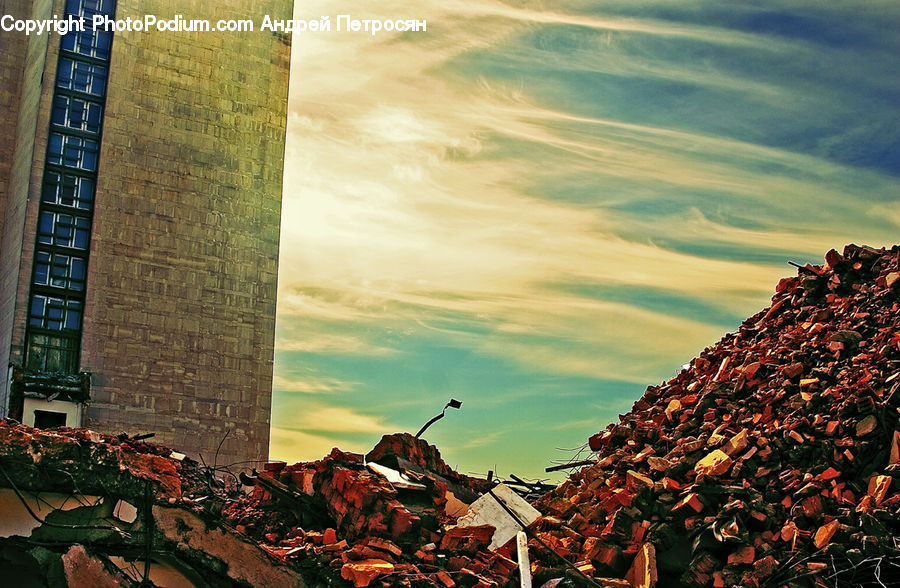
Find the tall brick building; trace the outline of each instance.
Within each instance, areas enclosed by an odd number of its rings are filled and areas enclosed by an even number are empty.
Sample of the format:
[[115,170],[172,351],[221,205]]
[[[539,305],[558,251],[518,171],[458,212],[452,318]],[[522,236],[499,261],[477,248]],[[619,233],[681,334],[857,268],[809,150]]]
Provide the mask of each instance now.
[[[258,29],[264,17],[290,19],[292,0],[206,2],[197,0],[0,0],[0,14],[19,20],[41,20],[71,14],[88,17],[84,32],[31,34],[0,31],[0,227],[0,359],[6,367],[0,390],[0,411],[29,424],[83,426],[110,433],[156,433],[155,440],[220,465],[267,457],[270,419],[277,263],[290,47],[289,35]],[[253,32],[102,31],[89,26],[94,13],[122,20],[153,15],[161,19],[250,20],[257,24]]]

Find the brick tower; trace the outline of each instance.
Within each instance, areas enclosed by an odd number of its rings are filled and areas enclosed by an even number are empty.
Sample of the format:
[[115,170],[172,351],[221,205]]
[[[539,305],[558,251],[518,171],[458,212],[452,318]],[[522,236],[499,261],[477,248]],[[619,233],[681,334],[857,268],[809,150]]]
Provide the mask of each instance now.
[[[0,0],[6,22],[85,16],[85,28],[65,35],[0,31],[0,207],[0,359],[5,367],[0,395],[1,413],[37,426],[83,426],[110,433],[156,433],[155,440],[220,466],[268,457],[279,231],[290,50],[289,35],[258,29],[264,17],[290,19],[292,0],[211,3],[195,0]],[[253,31],[108,31],[90,26],[97,13],[117,20],[155,18],[208,21],[214,29],[219,19],[254,23]]]

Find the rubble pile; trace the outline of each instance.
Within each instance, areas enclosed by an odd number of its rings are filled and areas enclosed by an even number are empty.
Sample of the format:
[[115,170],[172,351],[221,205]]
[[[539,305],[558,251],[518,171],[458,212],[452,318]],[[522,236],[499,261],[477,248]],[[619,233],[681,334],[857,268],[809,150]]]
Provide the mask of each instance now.
[[[630,412],[588,440],[594,456],[568,465],[582,468],[531,505],[508,486],[454,472],[429,443],[405,433],[386,435],[366,456],[335,449],[321,460],[294,464],[270,462],[248,476],[210,468],[163,447],[122,435],[114,437],[86,430],[42,431],[0,420],[0,504],[22,520],[0,523],[0,558],[17,584],[75,582],[115,586],[166,584],[206,586],[403,586],[484,588],[519,585],[518,547],[527,548],[534,586],[665,587],[742,587],[900,585],[900,452],[900,246],[888,251],[850,245],[841,254],[829,250],[824,266],[799,266],[799,276],[780,280],[770,307],[752,317],[667,382],[648,388]],[[528,497],[543,485],[527,484],[512,475]],[[38,514],[28,504],[43,505]]]
[[900,551],[895,538],[900,535],[900,418],[900,246],[888,251],[850,245],[841,254],[831,249],[823,266],[800,266],[798,276],[779,281],[771,306],[743,322],[739,330],[707,349],[673,379],[648,389],[628,413],[589,440],[590,449],[597,452],[597,463],[577,472],[535,504],[545,516],[536,523],[537,536],[563,556],[598,575],[627,576],[633,586],[742,586],[847,586],[900,584]]
[[[202,490],[203,484],[196,475],[184,475],[179,461],[171,458],[173,451],[166,447],[141,440],[137,441],[124,435],[116,437],[84,429],[44,431],[0,420],[0,461],[5,475],[14,475],[25,488],[36,488],[46,491],[72,491],[73,479],[83,479],[80,490],[92,493],[105,483],[116,488],[118,495],[136,498],[144,495],[146,483],[152,483],[154,496],[162,500],[181,498],[183,494]],[[0,486],[7,486],[7,481],[0,475]],[[60,476],[61,469],[70,475]]]
[[[511,584],[517,577],[517,564],[510,558],[512,546],[489,551],[495,528],[485,524],[457,525],[459,516],[468,512],[468,505],[493,486],[487,481],[458,474],[443,462],[436,448],[408,434],[387,435],[367,456],[335,450],[319,461],[289,465],[270,461],[254,476],[225,474],[161,446],[126,437],[63,428],[46,431],[0,419],[0,502],[30,525],[12,524],[17,533],[5,530],[0,516],[0,562],[22,562],[19,579],[60,584],[75,582],[89,567],[93,584],[126,586],[152,583],[153,572],[178,576],[178,585],[209,585],[193,581],[200,576],[216,586],[298,586],[309,585],[486,587]],[[150,557],[150,578],[124,573]],[[37,513],[27,504],[39,505]]]
[[255,538],[264,550],[302,571],[308,582],[330,583],[341,577],[359,587],[371,585],[442,586],[492,586],[507,584],[518,565],[503,553],[486,551],[495,530],[489,525],[455,526],[456,517],[448,512],[448,500],[473,499],[492,486],[487,481],[458,474],[444,463],[435,447],[407,434],[386,435],[367,456],[335,450],[322,460],[291,465],[271,461],[256,477],[250,497],[233,502],[222,512],[234,528]]

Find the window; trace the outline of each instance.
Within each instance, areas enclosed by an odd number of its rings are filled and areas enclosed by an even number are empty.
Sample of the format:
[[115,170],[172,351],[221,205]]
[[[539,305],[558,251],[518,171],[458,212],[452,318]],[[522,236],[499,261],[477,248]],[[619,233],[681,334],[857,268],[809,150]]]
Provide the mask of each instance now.
[[102,106],[98,103],[82,99],[57,94],[54,98],[54,102],[51,121],[55,125],[95,134],[99,134],[101,127]]
[[[109,62],[113,33],[93,28],[92,18],[97,15],[114,17],[116,0],[65,0],[66,15],[83,18],[85,31],[72,30],[62,37],[51,114],[51,121],[40,203],[26,339],[25,365],[30,371],[77,372],[91,223],[90,214],[94,203],[105,97],[109,75]],[[49,424],[59,417],[49,413],[44,417]]]
[[99,147],[99,143],[95,140],[64,135],[60,133],[51,132],[49,138],[48,163],[60,165],[67,167],[89,171],[96,171]]
[[115,10],[115,0],[66,0],[66,15],[71,14],[77,16],[82,16],[90,20],[96,14],[100,14],[112,17]]
[[107,76],[107,70],[105,66],[91,64],[66,57],[61,57],[57,74],[57,88],[76,91],[100,97],[105,95]]
[[26,369],[32,371],[67,372],[77,371],[77,339],[63,334],[30,333],[28,339]]
[[34,274],[34,284],[62,288],[79,292],[84,290],[84,285],[86,278],[86,260],[80,257],[38,250],[36,256]]
[[29,321],[30,326],[58,331],[67,330],[79,330],[81,323],[82,304],[79,300],[38,294],[32,296]]
[[42,197],[43,203],[56,204],[83,210],[91,210],[95,187],[94,179],[49,171],[45,175]]
[[48,429],[66,426],[67,418],[66,413],[43,410],[34,410],[34,427],[40,429]]
[[87,217],[77,216],[71,214],[43,211],[40,216],[38,235],[38,243],[66,247],[84,250],[88,248],[90,233],[90,221]]
[[68,51],[89,57],[105,60],[109,60],[112,38],[112,33],[102,30],[93,30],[86,26],[84,31],[71,31],[62,37],[61,46],[63,50]]

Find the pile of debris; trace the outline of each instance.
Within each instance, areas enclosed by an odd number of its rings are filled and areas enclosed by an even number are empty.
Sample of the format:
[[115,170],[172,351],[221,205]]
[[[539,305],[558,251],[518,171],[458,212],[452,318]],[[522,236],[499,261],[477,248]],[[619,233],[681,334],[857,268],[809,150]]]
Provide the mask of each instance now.
[[377,580],[381,585],[452,586],[489,586],[507,584],[518,565],[503,554],[486,550],[494,534],[494,528],[483,525],[456,526],[459,515],[468,512],[468,505],[493,486],[488,481],[459,474],[444,463],[435,447],[407,434],[388,435],[366,456],[335,450],[320,461],[287,465],[282,462],[271,462],[253,479],[244,478],[255,487],[249,499],[232,502],[223,513],[236,530],[253,537],[264,550],[303,571],[307,582],[331,583],[339,576],[358,586],[367,586]]
[[257,475],[217,476],[217,472],[169,449],[144,441],[64,428],[48,431],[0,420],[0,539],[0,562],[9,563],[8,580],[25,585],[130,585],[237,586],[369,585],[392,586],[498,586],[516,582],[519,566],[510,558],[518,523],[490,514],[488,507],[479,519],[479,500],[512,509],[526,525],[539,514],[507,487],[457,473],[446,465],[434,447],[408,434],[387,435],[367,456],[334,450],[322,460],[291,465],[269,461]]
[[649,388],[628,414],[589,440],[590,449],[598,453],[596,464],[581,470],[536,504],[546,516],[538,522],[538,536],[557,552],[593,572],[621,577],[628,569],[634,586],[709,586],[821,586],[898,585],[900,581],[900,485],[895,481],[900,471],[900,247],[889,251],[848,245],[842,255],[831,249],[823,266],[799,266],[799,276],[780,280],[770,307],[745,321],[738,331],[706,350],[671,381]]
[[[821,586],[900,585],[900,494],[896,480],[900,467],[900,251],[848,246],[842,254],[830,250],[824,266],[807,265],[778,284],[771,306],[751,318],[669,381],[649,388],[628,414],[588,441],[593,457],[572,463],[584,467],[531,505],[503,484],[458,474],[445,464],[434,447],[408,434],[387,435],[367,456],[335,450],[319,461],[294,464],[271,462],[254,474],[227,475],[152,443],[80,430],[42,431],[0,420],[0,559],[11,584],[243,586],[370,586],[489,587],[518,585],[523,574],[545,588],[569,586],[631,587],[676,586]],[[516,479],[528,497],[541,487]]]

